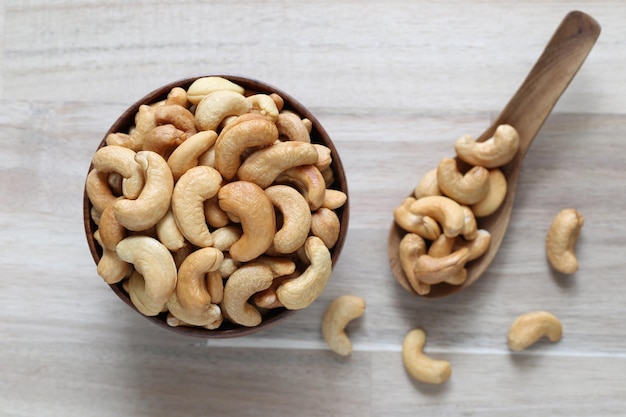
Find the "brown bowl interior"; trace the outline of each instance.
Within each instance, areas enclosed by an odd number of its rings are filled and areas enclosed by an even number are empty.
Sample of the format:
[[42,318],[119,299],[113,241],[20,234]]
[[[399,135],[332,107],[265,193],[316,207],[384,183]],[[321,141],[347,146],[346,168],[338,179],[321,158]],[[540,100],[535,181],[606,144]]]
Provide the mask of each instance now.
[[[331,188],[338,189],[348,195],[347,183],[342,163],[335,147],[327,133],[312,113],[300,103],[288,94],[263,82],[239,76],[227,75],[218,75],[240,85],[246,89],[246,94],[259,93],[277,93],[284,99],[284,109],[295,111],[304,118],[308,118],[312,123],[311,142],[322,144],[331,149],[332,157],[332,168],[335,180]],[[223,325],[218,330],[208,330],[203,328],[182,326],[176,327],[168,326],[165,313],[152,317],[145,316],[135,308],[128,295],[122,288],[122,283],[110,285],[114,293],[131,308],[143,317],[160,326],[177,333],[206,338],[224,338],[244,336],[274,326],[280,321],[296,312],[282,308],[270,310],[264,315],[262,324],[255,327],[246,327],[235,325],[225,320]],[[118,132],[127,132],[134,124],[135,115],[142,104],[151,104],[165,99],[172,88],[179,87],[186,89],[200,76],[172,82],[153,91],[127,109],[113,124],[105,134],[97,149],[106,145],[105,140],[108,134]],[[85,192],[83,202],[84,225],[87,240],[94,262],[98,263],[102,255],[102,250],[94,238],[94,233],[97,228],[90,215],[92,206]],[[331,250],[331,254],[333,265],[337,262],[344,243],[348,228],[349,214],[349,197],[345,205],[336,211],[341,223],[339,238],[336,244]],[[90,166],[89,171],[94,167]]]

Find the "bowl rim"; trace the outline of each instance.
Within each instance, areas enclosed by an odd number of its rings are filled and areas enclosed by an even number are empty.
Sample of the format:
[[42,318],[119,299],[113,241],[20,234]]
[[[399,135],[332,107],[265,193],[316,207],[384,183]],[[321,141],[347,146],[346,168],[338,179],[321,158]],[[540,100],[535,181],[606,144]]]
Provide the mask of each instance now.
[[[127,131],[134,125],[134,118],[141,105],[155,103],[165,99],[173,87],[181,87],[186,89],[197,79],[205,77],[222,77],[242,86],[245,90],[244,94],[263,93],[267,94],[276,93],[284,100],[284,109],[289,109],[310,120],[313,127],[311,133],[312,143],[320,143],[326,146],[331,150],[332,160],[331,166],[335,177],[334,186],[345,193],[347,197],[345,204],[336,211],[340,220],[340,231],[338,240],[331,250],[331,258],[334,269],[344,245],[348,230],[350,207],[350,199],[345,171],[337,149],[327,132],[310,110],[292,96],[284,91],[258,79],[238,75],[226,74],[203,74],[180,79],[167,83],[153,90],[127,108],[111,125],[98,145],[96,151],[106,145],[106,138],[111,133]],[[141,316],[153,323],[175,333],[208,339],[213,338],[232,338],[253,334],[273,327],[283,320],[294,315],[299,310],[290,310],[283,308],[274,309],[265,315],[261,324],[254,327],[246,327],[230,323],[225,327],[212,330],[191,326],[170,326],[166,322],[164,313],[154,316],[147,316],[141,313],[134,305],[120,283],[107,284],[116,295],[128,306]],[[86,239],[93,259],[97,266],[102,254],[102,250],[95,240],[93,234],[97,227],[91,216],[92,205],[84,188],[83,193],[83,219]],[[90,163],[87,175],[93,168],[94,164]]]

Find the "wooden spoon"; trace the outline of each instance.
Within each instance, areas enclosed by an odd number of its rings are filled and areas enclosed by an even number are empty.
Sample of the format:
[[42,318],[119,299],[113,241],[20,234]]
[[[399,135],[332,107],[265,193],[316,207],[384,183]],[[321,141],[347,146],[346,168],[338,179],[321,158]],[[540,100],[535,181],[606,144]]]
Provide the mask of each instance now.
[[[598,37],[600,33],[600,26],[593,18],[579,11],[572,11],[566,15],[525,80],[496,120],[476,141],[483,141],[493,136],[496,128],[502,124],[508,124],[517,129],[520,137],[519,151],[511,162],[501,168],[508,181],[508,190],[506,198],[498,210],[490,216],[479,219],[479,228],[488,230],[491,235],[491,245],[487,252],[479,258],[467,264],[467,278],[463,285],[452,285],[444,283],[433,285],[430,292],[426,297],[441,297],[461,291],[479,279],[495,257],[505,234],[510,218],[516,192],[517,183],[523,160],[532,142],[555,105],[583,63]],[[391,270],[400,284],[408,291],[416,294],[409,284],[401,266],[399,258],[399,243],[405,232],[394,222],[391,228],[388,240],[388,254]]]

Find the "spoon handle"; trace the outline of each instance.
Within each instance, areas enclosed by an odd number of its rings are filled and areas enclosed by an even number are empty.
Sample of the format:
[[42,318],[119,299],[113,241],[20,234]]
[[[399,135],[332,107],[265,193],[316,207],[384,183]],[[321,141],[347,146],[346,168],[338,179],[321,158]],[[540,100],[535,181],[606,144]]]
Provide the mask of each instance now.
[[517,157],[523,158],[530,145],[560,97],[576,74],[592,48],[600,33],[600,26],[591,16],[579,11],[569,12],[558,27],[539,58],[520,87],[503,110],[492,127],[481,136],[480,141],[492,137],[496,127],[501,124],[506,124],[513,119],[520,138],[520,147]]

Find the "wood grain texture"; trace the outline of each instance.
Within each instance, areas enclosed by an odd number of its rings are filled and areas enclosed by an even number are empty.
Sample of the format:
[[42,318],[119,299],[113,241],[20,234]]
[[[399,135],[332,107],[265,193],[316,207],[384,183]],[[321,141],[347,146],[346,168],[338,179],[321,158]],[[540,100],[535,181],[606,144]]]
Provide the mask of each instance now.
[[[0,416],[97,416],[246,415],[359,416],[452,415],[622,416],[626,405],[625,305],[626,189],[626,54],[626,4],[621,1],[442,1],[242,2],[35,0],[27,2],[8,0],[1,4],[0,105]],[[161,83],[209,72],[247,75],[275,85],[309,106],[333,139],[342,157],[351,196],[350,231],[331,281],[318,301],[274,328],[244,338],[206,341],[166,332],[127,308],[97,276],[82,227],[82,194],[89,161],[104,133],[124,109]],[[479,135],[496,116],[523,79],[562,17],[571,9],[580,9],[595,17],[604,29],[596,46],[533,143],[524,164],[507,237],[486,276],[464,292],[442,300],[424,300],[411,296],[396,283],[387,265],[386,238],[393,209],[424,172],[452,153],[454,139],[465,133]],[[586,218],[577,247],[580,269],[573,277],[551,272],[544,253],[545,234],[554,215],[563,207],[576,207]],[[324,309],[334,297],[351,293],[366,299],[367,313],[348,328],[355,349],[345,360],[331,353],[322,340],[319,326]],[[431,387],[412,381],[401,364],[400,347],[406,332],[420,326],[427,332],[426,353],[452,362],[453,375],[445,385]],[[505,333],[517,315],[537,308],[551,311],[563,321],[564,338],[554,345],[544,341],[520,354],[509,353]]]

